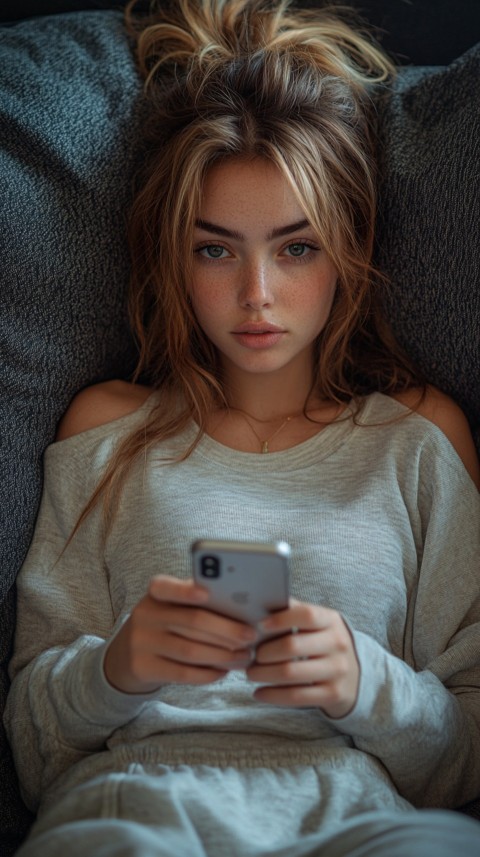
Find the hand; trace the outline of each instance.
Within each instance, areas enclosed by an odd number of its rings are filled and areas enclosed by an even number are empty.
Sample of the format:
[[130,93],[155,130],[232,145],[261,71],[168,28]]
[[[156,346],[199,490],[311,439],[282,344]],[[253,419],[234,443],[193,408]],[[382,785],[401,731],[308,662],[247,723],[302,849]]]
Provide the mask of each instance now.
[[256,651],[256,660],[247,670],[247,675],[250,680],[271,686],[257,689],[254,694],[258,700],[276,705],[298,707],[319,707],[330,717],[339,718],[349,713],[355,704],[358,691],[360,671],[352,637],[339,612],[324,607],[304,603],[291,599],[289,608],[275,613],[259,625],[263,632],[282,635],[258,644]]
[[165,683],[193,684],[200,685],[216,681],[224,677],[229,670],[244,668],[252,661],[251,647],[258,639],[258,633],[249,626],[210,611],[205,607],[209,592],[191,582],[160,575],[151,580],[147,594],[136,606],[108,647],[104,662],[105,675],[110,684],[125,693],[147,693],[155,690]]

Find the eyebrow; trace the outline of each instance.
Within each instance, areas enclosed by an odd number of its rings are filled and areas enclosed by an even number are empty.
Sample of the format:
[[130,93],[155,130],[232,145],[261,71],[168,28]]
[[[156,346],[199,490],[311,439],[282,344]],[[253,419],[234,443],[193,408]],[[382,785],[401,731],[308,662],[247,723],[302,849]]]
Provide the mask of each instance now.
[[[195,226],[205,231],[210,232],[223,237],[232,238],[241,241],[245,240],[245,236],[234,230],[229,230],[224,227],[204,220],[199,219],[195,221]],[[303,218],[302,220],[274,229],[267,235],[267,240],[269,241],[279,237],[283,237],[299,230],[310,226],[309,221]]]

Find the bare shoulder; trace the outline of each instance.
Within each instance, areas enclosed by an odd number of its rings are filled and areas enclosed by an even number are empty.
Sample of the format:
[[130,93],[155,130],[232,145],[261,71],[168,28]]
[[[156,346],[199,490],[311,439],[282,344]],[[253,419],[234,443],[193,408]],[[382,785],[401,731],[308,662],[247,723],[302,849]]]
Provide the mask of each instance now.
[[101,383],[85,388],[75,396],[60,422],[57,430],[56,441],[60,441],[85,431],[113,421],[137,410],[153,392],[151,388],[140,385],[132,384],[122,380],[114,380]]
[[436,425],[446,436],[463,462],[475,485],[480,491],[480,464],[468,421],[462,410],[451,398],[434,387],[428,386],[423,400],[419,402],[420,394],[418,390],[411,390],[404,393],[396,394],[394,398],[412,409]]

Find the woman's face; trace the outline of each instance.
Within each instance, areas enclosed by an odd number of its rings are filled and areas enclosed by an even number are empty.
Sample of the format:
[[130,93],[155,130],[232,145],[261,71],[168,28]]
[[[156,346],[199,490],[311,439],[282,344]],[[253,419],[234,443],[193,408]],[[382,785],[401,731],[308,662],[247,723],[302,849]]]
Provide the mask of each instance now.
[[206,177],[200,215],[195,227],[193,276],[191,299],[200,326],[218,350],[226,380],[236,373],[270,373],[298,367],[299,375],[310,378],[314,343],[329,317],[336,287],[337,271],[319,244],[315,235],[286,180],[276,166],[261,158],[251,161],[230,159],[214,166]]

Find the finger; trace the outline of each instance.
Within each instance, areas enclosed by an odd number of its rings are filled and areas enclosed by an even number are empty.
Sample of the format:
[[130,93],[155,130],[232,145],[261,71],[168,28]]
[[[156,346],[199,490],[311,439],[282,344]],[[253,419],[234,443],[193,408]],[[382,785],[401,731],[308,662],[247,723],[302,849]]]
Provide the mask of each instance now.
[[189,638],[215,642],[231,650],[237,649],[258,641],[258,634],[254,628],[232,619],[202,608],[167,605],[158,609],[158,624],[163,627],[180,636]]
[[182,580],[166,575],[157,575],[150,580],[148,590],[149,595],[154,599],[160,602],[183,604],[204,604],[208,601],[209,595],[208,591],[204,588],[195,584],[192,580]]
[[250,681],[272,685],[308,685],[329,682],[340,679],[347,674],[348,666],[346,657],[344,664],[340,662],[340,658],[336,657],[335,659],[327,658],[315,658],[303,660],[288,661],[281,663],[264,665],[260,665],[256,662],[247,668],[247,675]]
[[[186,626],[181,619],[177,621],[177,628],[188,627],[193,621],[193,628],[224,640],[233,641],[236,647],[239,640],[248,643],[255,642],[260,638],[257,630],[246,624],[208,609],[208,603],[209,594],[207,590],[197,585],[192,581],[183,581],[164,575],[158,575],[151,579],[148,592],[151,598],[161,605],[168,605],[169,615],[173,615],[170,605],[188,606],[205,605],[205,614],[199,613],[191,614]],[[183,614],[176,613],[177,617]]]
[[256,651],[256,663],[261,664],[271,664],[317,657],[323,657],[331,653],[337,644],[335,638],[330,629],[314,632],[303,632],[289,633],[268,641],[258,644]]
[[288,608],[271,614],[270,616],[258,623],[258,628],[261,633],[272,634],[270,633],[279,634],[287,632],[293,629],[297,631],[319,630],[330,627],[336,616],[338,616],[337,612],[323,606],[310,604],[291,599]]
[[176,663],[213,667],[217,669],[225,669],[244,668],[252,662],[253,656],[252,650],[243,648],[234,650],[226,650],[225,648],[203,643],[169,633],[157,637],[155,654]]

